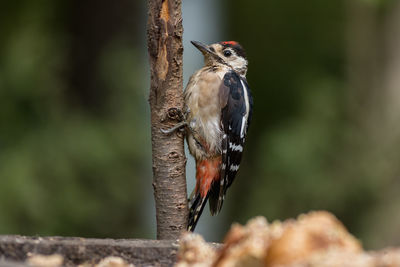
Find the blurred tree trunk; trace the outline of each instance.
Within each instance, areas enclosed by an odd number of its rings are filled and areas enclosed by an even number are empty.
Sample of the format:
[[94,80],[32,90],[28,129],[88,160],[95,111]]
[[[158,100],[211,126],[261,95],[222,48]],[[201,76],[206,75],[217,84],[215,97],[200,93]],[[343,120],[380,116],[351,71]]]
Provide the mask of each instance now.
[[386,107],[385,111],[388,125],[395,126],[395,129],[387,129],[393,135],[392,138],[399,138],[400,132],[400,54],[400,1],[394,1],[390,8],[388,8],[388,12],[385,18],[383,31],[384,33],[384,45],[383,49],[385,58],[384,67],[383,85],[385,89],[385,98]]
[[349,21],[348,36],[349,79],[352,90],[351,103],[356,104],[350,109],[354,120],[358,122],[365,131],[364,134],[369,136],[369,140],[381,147],[385,146],[391,150],[393,143],[399,141],[400,129],[399,123],[400,119],[400,1],[393,1],[381,6],[365,1],[355,0],[357,1],[348,1]]
[[[354,0],[348,2],[348,16],[349,22],[348,41],[349,79],[352,95],[349,103],[353,105],[349,110],[353,117],[353,123],[359,126],[360,130],[353,138],[354,143],[358,144],[359,150],[354,158],[370,167],[365,175],[365,180],[370,176],[379,181],[383,186],[376,189],[379,200],[370,210],[370,217],[378,218],[371,222],[365,222],[366,228],[370,231],[367,235],[367,243],[372,243],[378,246],[399,244],[400,240],[400,234],[398,234],[398,222],[400,216],[386,220],[394,214],[398,214],[398,205],[392,205],[400,202],[400,196],[397,191],[400,184],[400,166],[398,162],[400,155],[400,9],[400,1],[388,1],[377,4],[366,1]],[[370,232],[380,233],[375,235]]]
[[361,122],[363,126],[370,129],[368,132],[375,136],[379,135],[379,141],[387,140],[390,135],[389,140],[393,141],[392,138],[398,136],[400,128],[394,129],[393,125],[398,125],[400,118],[400,1],[389,2],[384,6],[377,6],[367,1],[354,0],[348,2],[349,19],[348,38],[349,78],[351,87],[353,90],[352,101],[349,103],[356,103],[352,110],[355,118]]
[[149,0],[149,9],[147,31],[147,37],[151,71],[151,80],[149,100],[151,111],[151,122],[153,169],[153,184],[156,208],[157,230],[157,239],[177,239],[186,228],[188,214],[185,170],[186,158],[184,154],[183,136],[175,133],[168,135],[161,133],[160,129],[170,127],[178,122],[176,110],[182,110],[183,106],[182,75],[182,57],[183,53],[182,38],[183,33],[181,11],[181,0]]
[[[381,221],[376,222],[372,228],[375,232],[384,229],[379,235],[380,240],[376,240],[379,245],[400,245],[400,234],[398,229],[400,218],[399,210],[400,196],[398,190],[400,186],[400,166],[399,162],[400,156],[400,1],[389,1],[383,21],[383,26],[381,30],[383,34],[383,39],[382,51],[383,55],[382,74],[382,85],[375,89],[383,94],[381,104],[378,108],[381,108],[382,117],[378,117],[374,126],[379,141],[381,164],[383,168],[384,177],[379,178],[387,181],[383,199],[377,207],[378,215]],[[387,218],[392,218],[388,222]]]
[[347,54],[349,62],[349,82],[352,89],[350,96],[351,96],[349,103],[353,105],[350,108],[350,114],[352,114],[354,120],[366,120],[361,123],[366,124],[375,111],[367,107],[375,107],[379,98],[379,93],[376,89],[380,83],[382,69],[381,66],[381,49],[379,49],[381,39],[379,29],[378,11],[376,6],[361,0],[352,0],[347,2],[348,22],[347,41],[348,39]]

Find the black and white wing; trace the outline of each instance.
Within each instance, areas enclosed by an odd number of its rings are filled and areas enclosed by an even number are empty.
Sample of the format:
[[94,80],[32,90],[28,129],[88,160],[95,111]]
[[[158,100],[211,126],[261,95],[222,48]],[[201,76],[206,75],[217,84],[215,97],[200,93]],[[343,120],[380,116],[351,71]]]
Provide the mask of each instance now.
[[221,127],[223,132],[222,143],[221,142],[222,158],[220,184],[213,184],[209,197],[211,213],[214,215],[221,210],[226,191],[232,183],[239,168],[247,132],[251,119],[253,102],[250,90],[245,79],[233,71],[225,73],[219,94],[221,106]]

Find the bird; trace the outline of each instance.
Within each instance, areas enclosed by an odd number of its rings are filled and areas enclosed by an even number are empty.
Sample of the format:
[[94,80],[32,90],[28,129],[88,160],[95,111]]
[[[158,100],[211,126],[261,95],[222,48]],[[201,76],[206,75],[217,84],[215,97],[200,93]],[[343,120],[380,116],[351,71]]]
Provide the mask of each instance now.
[[188,231],[194,231],[198,221],[208,200],[211,214],[215,215],[219,213],[222,207],[227,190],[232,184],[239,169],[246,137],[252,116],[253,100],[246,78],[248,62],[245,51],[237,41],[224,41],[208,45],[195,41],[190,42],[204,55],[204,66],[191,76],[184,92],[184,100],[185,104],[183,117],[183,121],[172,128],[162,132],[169,133],[180,128],[185,127],[187,142],[190,154],[194,157],[196,164],[196,185],[189,199]]

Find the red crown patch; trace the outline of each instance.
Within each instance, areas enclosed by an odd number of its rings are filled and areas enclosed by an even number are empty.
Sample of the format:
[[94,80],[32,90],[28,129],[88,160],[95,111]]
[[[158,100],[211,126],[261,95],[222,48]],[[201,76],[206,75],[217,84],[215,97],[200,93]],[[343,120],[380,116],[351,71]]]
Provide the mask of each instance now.
[[238,44],[236,41],[224,41],[220,43],[223,45],[230,45],[234,46]]

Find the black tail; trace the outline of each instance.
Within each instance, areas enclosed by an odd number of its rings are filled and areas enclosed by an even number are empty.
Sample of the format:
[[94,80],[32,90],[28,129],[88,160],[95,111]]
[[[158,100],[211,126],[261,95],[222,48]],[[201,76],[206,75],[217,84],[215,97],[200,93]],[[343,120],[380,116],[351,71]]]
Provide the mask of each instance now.
[[188,227],[188,231],[189,231],[193,232],[201,215],[206,204],[208,199],[208,194],[206,197],[202,198],[200,194],[201,193],[196,193],[196,194],[190,202],[189,216]]

